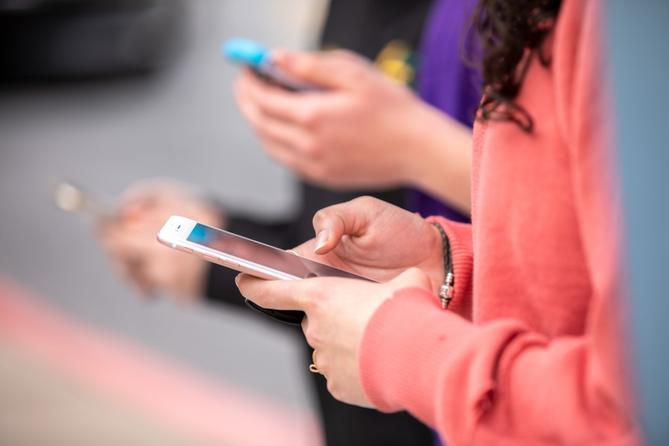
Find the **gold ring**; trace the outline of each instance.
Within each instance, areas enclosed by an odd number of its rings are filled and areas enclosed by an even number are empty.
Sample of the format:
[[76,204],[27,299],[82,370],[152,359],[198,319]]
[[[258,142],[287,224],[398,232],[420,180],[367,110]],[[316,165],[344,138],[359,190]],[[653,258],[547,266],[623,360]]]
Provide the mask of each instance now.
[[315,348],[312,352],[312,362],[309,366],[309,370],[311,373],[320,374],[322,374],[316,365],[315,366],[316,360],[315,358],[316,352]]

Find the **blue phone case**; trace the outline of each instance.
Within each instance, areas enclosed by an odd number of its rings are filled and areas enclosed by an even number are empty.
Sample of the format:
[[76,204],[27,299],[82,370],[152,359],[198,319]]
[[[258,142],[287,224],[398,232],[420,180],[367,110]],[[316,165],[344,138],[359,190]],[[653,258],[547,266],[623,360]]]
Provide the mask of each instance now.
[[233,38],[224,42],[221,51],[224,57],[233,62],[247,65],[253,68],[258,68],[270,58],[269,51],[262,45],[252,40],[240,38]]
[[303,82],[293,78],[282,71],[275,66],[272,61],[271,54],[264,46],[250,39],[238,38],[233,38],[225,41],[221,48],[221,54],[227,59],[232,62],[245,65],[250,67],[263,79],[291,91],[313,91],[321,89],[314,85]]

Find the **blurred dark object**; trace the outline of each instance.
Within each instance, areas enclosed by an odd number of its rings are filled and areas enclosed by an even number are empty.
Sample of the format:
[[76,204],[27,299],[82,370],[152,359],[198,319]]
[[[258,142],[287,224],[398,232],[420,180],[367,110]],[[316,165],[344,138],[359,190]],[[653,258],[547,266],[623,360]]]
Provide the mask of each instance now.
[[61,79],[124,75],[149,72],[161,67],[173,53],[183,33],[184,5],[181,0],[0,0],[0,79]]

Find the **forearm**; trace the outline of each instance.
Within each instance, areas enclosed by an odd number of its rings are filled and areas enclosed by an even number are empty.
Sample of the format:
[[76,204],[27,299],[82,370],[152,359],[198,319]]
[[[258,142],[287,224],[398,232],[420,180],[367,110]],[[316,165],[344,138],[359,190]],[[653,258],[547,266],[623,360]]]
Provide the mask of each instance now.
[[441,200],[468,215],[471,209],[471,160],[472,135],[471,129],[427,105],[421,103],[421,110],[418,118],[409,123],[407,130],[412,136],[413,141],[408,149],[409,158],[406,164],[407,170],[407,182]]

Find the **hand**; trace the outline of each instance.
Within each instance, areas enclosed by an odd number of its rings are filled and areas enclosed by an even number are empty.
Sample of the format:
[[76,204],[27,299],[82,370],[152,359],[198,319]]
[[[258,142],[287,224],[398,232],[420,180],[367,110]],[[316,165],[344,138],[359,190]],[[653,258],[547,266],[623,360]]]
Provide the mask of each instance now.
[[348,202],[322,209],[315,214],[313,221],[316,237],[293,250],[300,255],[382,282],[390,280],[408,268],[417,267],[427,273],[434,291],[438,290],[444,280],[442,240],[438,230],[431,224],[418,215],[371,197],[360,197]]
[[[369,187],[374,188],[411,184],[441,196],[465,210],[469,207],[469,158],[470,133],[468,129],[420,100],[408,89],[387,78],[365,59],[345,51],[311,53],[278,51],[273,55],[275,63],[283,70],[301,80],[323,86],[323,91],[290,92],[262,81],[249,71],[242,74],[236,85],[236,97],[241,110],[259,136],[267,153],[279,162],[306,179],[335,188]],[[457,141],[458,150],[449,148]]]
[[338,278],[319,278],[290,281],[276,280],[271,281],[259,279],[243,274],[236,279],[237,285],[244,296],[262,307],[283,310],[303,310],[306,316],[302,323],[302,329],[308,343],[315,351],[314,358],[316,367],[326,377],[328,390],[336,399],[351,404],[368,407],[372,406],[365,394],[361,384],[358,360],[361,341],[367,324],[378,307],[398,290],[410,287],[429,289],[431,283],[423,271],[414,268],[408,270],[389,282],[380,284],[358,280]]
[[132,186],[122,198],[116,218],[99,222],[98,230],[99,237],[110,258],[115,270],[143,295],[151,295],[155,293],[164,293],[183,301],[192,301],[202,296],[208,263],[192,255],[177,251],[164,246],[156,241],[156,235],[169,216],[178,214],[212,226],[221,226],[222,217],[216,208],[182,184],[165,180],[150,180]]

